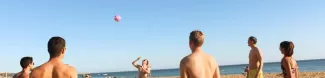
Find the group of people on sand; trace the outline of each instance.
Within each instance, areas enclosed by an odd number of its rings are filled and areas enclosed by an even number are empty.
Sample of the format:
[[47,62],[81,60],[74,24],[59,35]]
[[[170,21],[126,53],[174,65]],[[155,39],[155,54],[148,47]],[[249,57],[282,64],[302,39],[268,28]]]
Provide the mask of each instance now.
[[[296,61],[293,57],[294,50],[294,46],[293,42],[289,41],[282,41],[280,44],[279,51],[280,49],[281,54],[283,54],[283,56],[280,63],[281,63],[281,67],[282,71],[281,75],[285,78],[298,78],[298,72],[299,74],[298,65]],[[249,63],[245,70],[246,73],[247,71],[247,78],[263,78],[263,70],[262,72],[263,64],[263,59],[261,50],[256,46],[257,40],[255,37],[251,36],[248,40],[248,46],[252,47],[251,48],[249,55]]]
[[[55,36],[50,38],[48,42],[48,52],[50,56],[49,60],[43,64],[33,69],[34,63],[32,57],[24,57],[20,60],[20,64],[22,68],[22,71],[16,74],[15,74],[13,78],[77,78],[78,76],[76,69],[73,67],[63,63],[63,59],[66,51],[66,41],[61,37]],[[198,30],[195,30],[190,33],[189,40],[189,46],[191,50],[191,54],[183,58],[180,62],[180,77],[183,78],[220,78],[220,74],[219,67],[214,57],[206,53],[202,50],[202,46],[204,42],[204,33]],[[295,59],[292,56],[294,52],[294,46],[293,42],[289,41],[282,41],[279,48],[282,54],[284,55],[281,61],[282,74],[284,78],[298,78],[298,66]],[[249,63],[247,69],[248,74],[247,78],[263,78],[263,59],[261,50],[256,46],[257,40],[254,36],[248,37],[248,45],[251,49],[249,53]],[[133,66],[138,69],[138,78],[148,78],[150,74],[150,69],[151,67],[147,59],[142,60],[142,66],[135,63],[141,59],[141,56],[131,63]]]
[[13,78],[78,78],[78,75],[76,69],[73,67],[63,63],[63,59],[66,51],[66,44],[65,40],[61,37],[56,36],[51,38],[50,39],[48,42],[48,52],[50,56],[49,60],[43,64],[35,68],[33,68],[34,64],[33,59],[32,57],[24,57],[20,60],[20,64],[22,68],[22,71],[14,75]]
[[[192,52],[192,53],[182,59],[180,63],[180,77],[183,78],[220,78],[220,76],[219,67],[214,58],[210,55],[204,52],[201,48],[204,42],[204,37],[203,32],[202,32],[198,30],[195,30],[190,33],[189,40],[189,45]],[[292,55],[293,55],[294,51],[294,46],[293,42],[289,41],[284,41],[280,43],[279,51],[283,54],[283,56],[281,61],[281,65],[282,73],[283,78],[298,78],[298,65]],[[251,49],[249,53],[249,63],[246,70],[248,73],[247,78],[263,78],[263,70],[262,72],[263,66],[263,58],[261,50],[256,46],[257,42],[257,38],[253,36],[250,36],[247,41],[248,45]]]

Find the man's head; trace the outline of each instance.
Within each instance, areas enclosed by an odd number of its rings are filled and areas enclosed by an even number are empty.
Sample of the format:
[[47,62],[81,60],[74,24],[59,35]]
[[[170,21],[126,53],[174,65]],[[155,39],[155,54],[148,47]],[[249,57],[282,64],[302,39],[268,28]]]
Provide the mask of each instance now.
[[145,58],[142,62],[142,65],[149,65],[149,61],[146,59]]
[[195,30],[191,32],[189,38],[189,42],[191,50],[192,49],[199,47],[201,47],[203,45],[204,41],[204,37],[203,32],[202,32],[198,30]]
[[65,40],[63,38],[56,36],[54,37],[52,37],[48,42],[48,52],[50,56],[50,58],[54,58],[58,57],[62,58],[64,55],[65,51],[66,47],[65,49],[66,44]]
[[248,39],[248,46],[254,46],[257,42],[257,38],[253,36],[250,36]]
[[21,57],[20,64],[23,69],[27,69],[31,70],[32,69],[34,64],[33,59],[32,57],[23,57],[22,59]]

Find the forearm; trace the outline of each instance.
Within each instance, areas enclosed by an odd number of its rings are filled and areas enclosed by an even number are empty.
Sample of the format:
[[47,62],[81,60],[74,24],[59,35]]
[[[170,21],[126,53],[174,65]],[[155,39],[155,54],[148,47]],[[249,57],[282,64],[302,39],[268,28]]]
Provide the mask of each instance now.
[[132,64],[135,65],[135,63],[139,60],[137,59],[133,61]]
[[261,61],[257,71],[257,74],[261,72],[264,64],[263,65],[263,61]]
[[145,72],[149,74],[150,72],[150,70],[146,70]]

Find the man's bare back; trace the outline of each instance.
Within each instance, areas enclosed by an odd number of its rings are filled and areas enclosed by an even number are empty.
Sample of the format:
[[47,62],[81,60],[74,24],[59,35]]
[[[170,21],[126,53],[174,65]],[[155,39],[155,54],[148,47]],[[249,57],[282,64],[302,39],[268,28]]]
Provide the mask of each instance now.
[[30,76],[30,78],[77,78],[77,73],[75,68],[71,66],[69,66],[65,64],[56,63],[52,62],[48,62],[40,66],[35,68],[32,72]]
[[25,72],[20,72],[16,74],[12,77],[15,78],[29,78],[29,73]]
[[52,37],[48,42],[48,52],[50,56],[50,60],[47,62],[38,67],[37,67],[31,72],[30,77],[31,78],[77,78],[78,76],[78,75],[75,68],[71,66],[67,65],[69,64],[64,64],[62,61],[64,57],[65,51],[66,51],[65,44],[66,44],[64,39],[62,37],[54,36],[56,37]]
[[198,53],[193,53],[183,58],[181,62],[180,67],[181,78],[220,78],[219,69],[218,64],[217,64],[215,59],[211,56],[203,52],[196,52]]
[[260,49],[256,47],[255,47],[251,49],[249,55],[249,69],[257,69],[260,65],[261,64],[260,61],[262,56],[261,55]]

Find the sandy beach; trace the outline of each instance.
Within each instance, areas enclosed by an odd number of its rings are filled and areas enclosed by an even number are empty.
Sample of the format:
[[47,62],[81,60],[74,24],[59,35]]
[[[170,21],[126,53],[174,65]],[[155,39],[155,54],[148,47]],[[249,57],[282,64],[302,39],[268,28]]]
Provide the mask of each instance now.
[[[325,78],[325,72],[300,72],[299,77],[300,78]],[[221,75],[221,78],[244,78],[247,77],[242,74],[232,74],[230,75]],[[264,78],[281,78],[281,77],[280,73],[264,73]],[[173,76],[171,77],[151,77],[154,78],[181,78],[177,76]]]

